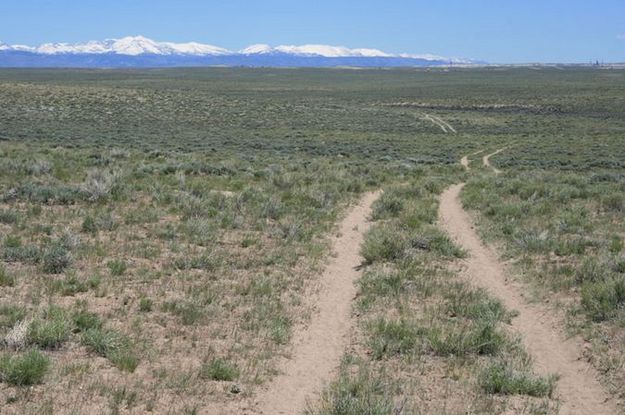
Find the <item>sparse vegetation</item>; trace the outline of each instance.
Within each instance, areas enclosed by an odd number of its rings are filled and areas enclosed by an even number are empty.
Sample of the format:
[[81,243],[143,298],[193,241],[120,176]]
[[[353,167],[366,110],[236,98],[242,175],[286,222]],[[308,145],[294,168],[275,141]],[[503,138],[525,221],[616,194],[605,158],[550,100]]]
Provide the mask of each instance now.
[[[355,304],[358,342],[319,405],[312,404],[309,413],[502,413],[513,404],[529,413],[546,413],[557,404],[551,394],[555,380],[534,375],[530,360],[506,327],[514,312],[458,277],[453,264],[467,255],[437,228],[438,194],[453,182],[468,181],[462,197],[488,240],[497,242],[538,294],[563,304],[570,325],[593,345],[588,352],[617,394],[625,385],[621,369],[624,298],[623,159],[623,71],[501,69],[401,70],[242,69],[216,68],[152,71],[0,70],[0,344],[2,359],[0,400],[10,413],[55,412],[61,404],[70,412],[203,412],[207,404],[247,400],[276,375],[276,365],[300,325],[308,323],[319,275],[329,251],[327,243],[344,211],[367,190],[385,189],[373,210],[374,225],[360,251],[366,260]],[[467,174],[457,164],[462,155],[512,145],[490,161],[505,172],[497,177],[479,168],[476,155]],[[452,138],[422,115],[435,113],[459,130]],[[14,386],[29,384],[34,390],[25,400]],[[70,359],[77,369],[65,369]]]

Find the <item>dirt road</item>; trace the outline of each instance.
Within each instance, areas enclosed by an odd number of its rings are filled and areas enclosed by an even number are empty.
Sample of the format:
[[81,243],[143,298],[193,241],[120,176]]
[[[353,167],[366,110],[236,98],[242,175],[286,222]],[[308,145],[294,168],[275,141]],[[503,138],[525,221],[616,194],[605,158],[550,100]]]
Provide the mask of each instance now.
[[351,304],[357,292],[355,282],[362,274],[356,268],[363,262],[359,251],[369,224],[368,218],[371,212],[371,205],[379,196],[381,192],[372,192],[366,194],[361,200],[348,214],[340,225],[340,236],[333,241],[333,250],[335,254],[331,259],[321,279],[322,288],[315,303],[317,310],[307,328],[296,333],[294,337],[293,358],[285,363],[281,369],[282,373],[268,386],[267,391],[261,392],[253,413],[268,415],[288,414],[293,415],[302,413],[308,400],[314,401],[323,387],[333,379],[333,373],[337,368],[348,344],[348,335],[352,326],[351,315]]
[[577,339],[567,339],[561,331],[562,326],[546,307],[539,304],[527,304],[522,295],[522,287],[507,281],[507,271],[494,251],[483,245],[475,230],[471,219],[462,206],[459,196],[464,184],[456,184],[447,189],[441,197],[439,213],[439,224],[447,231],[454,241],[468,251],[470,256],[466,262],[465,276],[477,286],[485,288],[493,295],[501,300],[508,309],[518,311],[519,315],[513,319],[512,329],[520,335],[527,350],[534,360],[534,366],[538,373],[560,375],[557,385],[557,394],[562,404],[560,414],[618,414],[617,409],[599,383],[594,369],[586,362],[582,360],[581,345]]

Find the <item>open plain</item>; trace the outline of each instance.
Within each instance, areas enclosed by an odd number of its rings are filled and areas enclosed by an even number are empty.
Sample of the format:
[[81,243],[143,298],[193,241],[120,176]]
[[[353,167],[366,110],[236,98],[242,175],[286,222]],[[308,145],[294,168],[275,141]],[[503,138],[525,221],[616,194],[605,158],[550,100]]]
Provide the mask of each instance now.
[[625,405],[625,70],[585,68],[489,68],[463,69],[255,69],[233,68],[126,70],[0,70],[0,412],[10,414],[103,413],[375,415],[426,414],[619,414]]

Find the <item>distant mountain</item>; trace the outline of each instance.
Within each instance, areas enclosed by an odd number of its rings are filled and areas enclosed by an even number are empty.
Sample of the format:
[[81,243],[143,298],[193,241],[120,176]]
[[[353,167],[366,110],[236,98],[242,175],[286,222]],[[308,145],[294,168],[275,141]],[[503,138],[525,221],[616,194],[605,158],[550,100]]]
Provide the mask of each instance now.
[[10,45],[0,42],[0,67],[171,67],[194,66],[245,66],[252,67],[263,66],[286,67],[331,67],[346,66],[369,67],[394,67],[437,66],[453,64],[471,64],[475,62],[469,60],[453,59],[429,54],[423,55],[391,54],[375,49],[351,49],[339,46],[317,45],[309,45],[295,46],[285,45],[274,47],[262,44],[252,45],[240,51],[232,51],[212,45],[193,42],[187,43],[159,42],[141,36],[73,44],[63,43],[48,43],[35,47],[20,45]]

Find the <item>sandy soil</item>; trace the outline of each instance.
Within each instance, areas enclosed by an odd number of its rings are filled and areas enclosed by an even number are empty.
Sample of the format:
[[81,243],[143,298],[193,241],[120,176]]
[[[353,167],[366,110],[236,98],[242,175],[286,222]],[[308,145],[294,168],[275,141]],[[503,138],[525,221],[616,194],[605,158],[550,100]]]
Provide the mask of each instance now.
[[348,336],[352,325],[351,314],[351,304],[358,290],[354,283],[361,274],[357,268],[362,262],[359,250],[365,234],[370,224],[368,220],[372,204],[379,196],[381,192],[372,192],[366,194],[361,200],[348,214],[340,225],[340,234],[333,242],[333,255],[321,278],[321,289],[316,302],[316,312],[313,316],[309,326],[295,333],[294,337],[292,359],[282,363],[281,372],[264,390],[260,390],[255,403],[249,408],[243,409],[240,413],[272,415],[285,414],[292,415],[302,413],[308,401],[314,402],[322,388],[333,378],[333,374],[340,364],[340,360],[348,344]]
[[504,303],[508,309],[518,311],[519,315],[513,319],[512,330],[520,335],[526,348],[534,360],[534,366],[538,373],[560,375],[557,385],[557,396],[561,402],[560,414],[616,414],[620,412],[598,382],[596,374],[590,364],[582,360],[582,344],[578,338],[566,338],[561,329],[562,323],[555,318],[548,308],[540,304],[528,304],[523,297],[522,287],[507,280],[507,271],[494,251],[483,245],[475,230],[470,217],[463,209],[459,196],[464,184],[450,186],[442,195],[439,213],[439,222],[455,241],[469,252],[470,256],[465,265],[465,274],[475,285],[485,288]]

